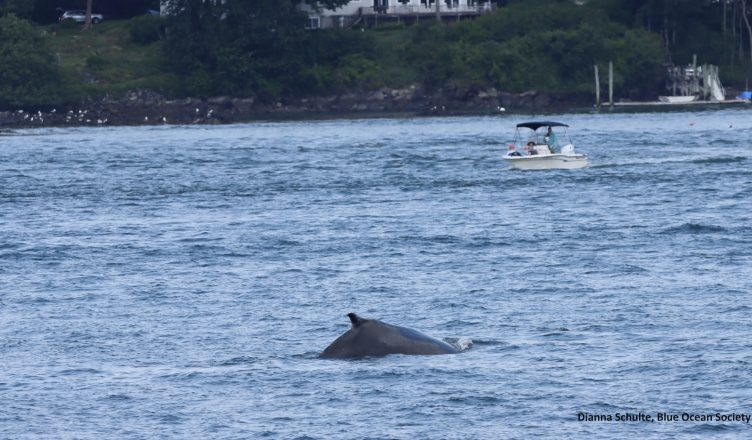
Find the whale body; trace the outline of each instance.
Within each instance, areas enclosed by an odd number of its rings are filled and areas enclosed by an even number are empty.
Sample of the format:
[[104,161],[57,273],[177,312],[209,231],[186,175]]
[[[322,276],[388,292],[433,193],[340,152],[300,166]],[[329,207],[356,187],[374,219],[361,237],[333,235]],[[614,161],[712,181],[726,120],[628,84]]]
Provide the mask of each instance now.
[[319,355],[323,358],[346,358],[379,357],[391,354],[422,355],[433,355],[458,353],[458,349],[447,343],[425,335],[413,329],[392,325],[377,320],[361,318],[354,313],[348,313],[352,325],[351,329],[339,337]]

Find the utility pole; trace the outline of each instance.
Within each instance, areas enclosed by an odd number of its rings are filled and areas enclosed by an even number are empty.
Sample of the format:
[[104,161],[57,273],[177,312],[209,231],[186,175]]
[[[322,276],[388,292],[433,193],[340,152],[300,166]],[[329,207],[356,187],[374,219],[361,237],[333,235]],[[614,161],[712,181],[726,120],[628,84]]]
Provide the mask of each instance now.
[[441,22],[440,3],[441,0],[435,0],[435,4],[436,18],[438,22]]

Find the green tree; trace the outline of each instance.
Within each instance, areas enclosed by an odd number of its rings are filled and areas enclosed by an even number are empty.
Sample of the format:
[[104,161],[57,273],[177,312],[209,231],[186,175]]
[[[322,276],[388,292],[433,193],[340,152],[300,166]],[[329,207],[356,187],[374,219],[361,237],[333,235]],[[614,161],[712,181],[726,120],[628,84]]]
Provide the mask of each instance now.
[[521,2],[515,2],[493,14],[449,27],[435,24],[415,27],[409,60],[422,72],[424,84],[432,89],[450,83],[491,85],[505,91],[518,92],[533,90],[556,92],[589,92],[592,88],[592,69],[594,64],[605,64],[611,59],[617,67],[615,85],[631,96],[654,94],[661,85],[663,53],[659,36],[642,30],[634,31],[619,23],[611,20],[604,9],[578,6],[572,3],[552,0],[533,0]]
[[[165,57],[171,70],[185,78],[186,93],[196,92],[201,89],[202,93],[252,95],[262,92],[277,94],[300,87],[300,82],[306,79],[305,47],[309,36],[305,30],[306,16],[298,7],[300,2],[296,0],[227,0],[223,2],[212,2],[200,0],[173,0],[167,25],[165,51]],[[328,7],[344,4],[349,0],[328,0],[320,3]]]
[[36,5],[36,0],[0,0],[0,16],[10,14],[14,14],[19,17],[26,18],[30,18],[33,13],[34,13]]
[[46,42],[39,30],[24,20],[11,14],[0,18],[0,107],[49,104],[55,102],[60,99],[61,93],[59,89],[60,76],[55,57],[47,47]]

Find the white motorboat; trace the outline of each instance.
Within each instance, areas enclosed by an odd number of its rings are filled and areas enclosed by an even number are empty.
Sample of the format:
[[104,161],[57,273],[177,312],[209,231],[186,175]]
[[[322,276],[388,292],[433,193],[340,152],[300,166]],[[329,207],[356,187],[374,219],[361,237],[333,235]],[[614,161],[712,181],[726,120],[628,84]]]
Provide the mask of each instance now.
[[[586,154],[579,154],[575,152],[575,148],[570,139],[564,146],[559,146],[558,137],[554,130],[554,127],[567,129],[568,125],[562,123],[549,121],[527,122],[518,124],[514,144],[510,144],[508,151],[504,158],[509,163],[511,168],[526,170],[569,169],[576,169],[586,167],[588,163],[588,158]],[[520,128],[529,129],[530,133],[523,139],[520,133]],[[537,131],[542,128],[546,130]]]
[[660,102],[676,104],[688,103],[693,102],[698,100],[698,96],[694,95],[687,96],[659,96],[659,100]]

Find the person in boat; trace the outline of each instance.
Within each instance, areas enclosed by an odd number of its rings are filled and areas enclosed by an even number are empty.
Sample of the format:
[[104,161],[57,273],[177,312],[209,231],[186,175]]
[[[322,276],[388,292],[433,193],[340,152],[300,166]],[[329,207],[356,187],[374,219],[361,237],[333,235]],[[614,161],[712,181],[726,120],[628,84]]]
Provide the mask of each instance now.
[[549,126],[546,134],[544,138],[545,141],[548,146],[551,153],[554,154],[555,152],[555,147],[557,143],[557,139],[555,134],[550,126]]
[[534,155],[538,154],[537,150],[535,148],[535,142],[531,140],[527,142],[527,148],[529,155]]

